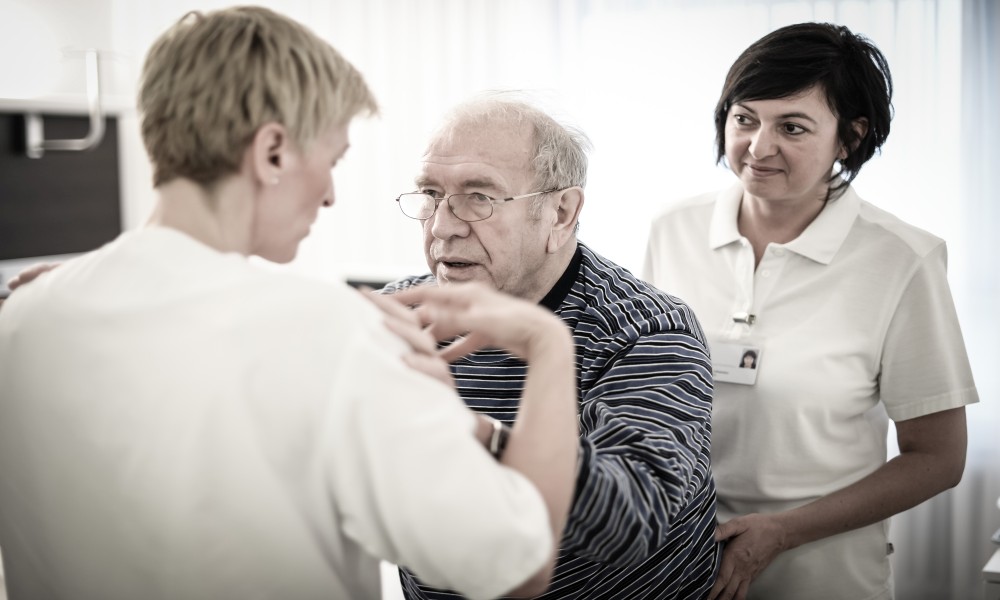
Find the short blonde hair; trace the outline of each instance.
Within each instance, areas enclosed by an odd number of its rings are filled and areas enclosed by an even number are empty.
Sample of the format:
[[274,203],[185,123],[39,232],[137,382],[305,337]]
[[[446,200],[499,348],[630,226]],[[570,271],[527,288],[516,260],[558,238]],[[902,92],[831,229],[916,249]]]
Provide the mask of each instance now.
[[143,70],[138,102],[143,140],[154,167],[154,187],[183,176],[206,186],[238,171],[244,154],[260,126],[272,122],[284,125],[296,147],[303,148],[318,134],[335,125],[346,124],[359,113],[377,114],[377,103],[360,73],[332,47],[300,23],[262,7],[237,7],[209,13],[190,12],[157,39],[148,53]]

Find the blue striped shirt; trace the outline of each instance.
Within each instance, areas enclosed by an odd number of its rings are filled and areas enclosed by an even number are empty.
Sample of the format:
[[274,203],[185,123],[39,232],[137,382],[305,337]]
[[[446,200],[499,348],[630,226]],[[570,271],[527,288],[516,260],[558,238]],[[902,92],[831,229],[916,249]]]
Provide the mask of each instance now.
[[[580,456],[574,497],[551,586],[540,598],[689,600],[706,596],[718,570],[719,548],[715,542],[715,486],[710,474],[711,407],[713,382],[705,337],[691,309],[679,300],[661,292],[581,244],[565,274],[542,302],[566,322],[575,339],[581,437]],[[472,409],[509,423],[515,419],[527,371],[525,363],[502,351],[486,350],[456,361],[452,368],[459,394]],[[402,588],[408,599],[455,599],[457,594],[427,587],[405,569],[401,569]],[[434,282],[432,274],[400,280],[384,288],[388,292]]]

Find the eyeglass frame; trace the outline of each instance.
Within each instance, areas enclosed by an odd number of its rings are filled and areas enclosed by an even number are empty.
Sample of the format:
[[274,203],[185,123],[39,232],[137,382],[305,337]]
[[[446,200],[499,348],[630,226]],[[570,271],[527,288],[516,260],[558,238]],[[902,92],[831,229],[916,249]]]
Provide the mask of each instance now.
[[[541,195],[549,193],[561,191],[568,188],[554,188],[546,190],[499,199],[494,198],[486,194],[479,192],[452,194],[440,198],[436,198],[430,193],[417,191],[401,193],[396,199],[397,204],[404,216],[416,220],[425,221],[433,217],[441,203],[445,202],[452,213],[455,217],[464,222],[471,223],[485,221],[492,217],[495,212],[495,207],[499,204],[507,203],[507,202]],[[489,200],[491,207],[490,214],[481,219],[467,220],[457,215],[450,203],[450,199],[455,196],[471,196],[474,195],[479,195],[484,197]],[[422,218],[409,216],[403,209],[400,201],[403,195],[419,195],[428,196],[436,200],[433,211],[426,217]]]

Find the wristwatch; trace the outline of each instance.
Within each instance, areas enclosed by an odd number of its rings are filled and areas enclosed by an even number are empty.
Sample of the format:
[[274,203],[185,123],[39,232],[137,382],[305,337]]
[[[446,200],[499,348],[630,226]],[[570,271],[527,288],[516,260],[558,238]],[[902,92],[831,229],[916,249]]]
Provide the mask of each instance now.
[[488,445],[488,449],[495,459],[500,460],[509,438],[510,432],[510,428],[502,423],[498,420],[486,415],[492,426],[492,430]]

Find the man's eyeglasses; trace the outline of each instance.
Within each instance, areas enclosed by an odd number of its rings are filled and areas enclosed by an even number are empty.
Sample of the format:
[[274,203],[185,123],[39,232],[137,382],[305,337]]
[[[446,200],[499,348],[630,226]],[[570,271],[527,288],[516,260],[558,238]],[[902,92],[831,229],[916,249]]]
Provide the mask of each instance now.
[[495,199],[482,193],[460,194],[455,194],[445,197],[419,192],[401,194],[396,200],[403,214],[408,217],[419,220],[429,219],[442,201],[446,201],[453,214],[459,219],[466,222],[473,222],[485,220],[492,216],[495,204],[532,197],[552,192],[558,191],[558,189],[551,189],[522,195],[500,199]]

